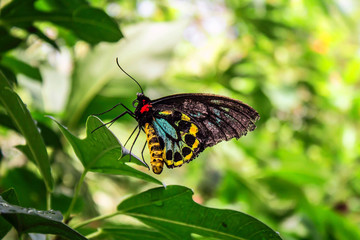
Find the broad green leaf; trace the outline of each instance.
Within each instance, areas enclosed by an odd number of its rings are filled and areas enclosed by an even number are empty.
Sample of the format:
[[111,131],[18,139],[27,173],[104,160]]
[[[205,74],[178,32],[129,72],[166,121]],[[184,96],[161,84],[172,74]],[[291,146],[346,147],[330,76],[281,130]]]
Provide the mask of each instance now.
[[17,26],[29,32],[37,35],[54,46],[56,48],[56,44],[33,25],[34,21],[46,21],[51,22],[66,28],[72,30],[75,35],[88,42],[94,44],[96,44],[102,41],[115,42],[122,38],[123,36],[116,22],[103,11],[103,10],[87,6],[81,2],[71,5],[78,7],[75,9],[60,9],[52,11],[41,11],[34,8],[34,0],[14,0],[3,8],[2,15],[3,23],[10,26]]
[[4,56],[1,60],[1,63],[11,69],[16,73],[20,73],[25,75],[35,80],[42,81],[42,78],[39,69],[28,64],[13,57],[8,56]]
[[124,201],[118,206],[118,210],[122,213],[136,218],[141,221],[167,235],[169,239],[191,239],[191,233],[220,239],[239,240],[243,240],[247,239],[252,240],[258,239],[275,240],[281,240],[280,236],[274,231],[260,221],[246,214],[237,211],[208,208],[195,203],[192,199],[193,192],[189,188],[173,185],[165,188],[160,187],[143,192]]
[[[160,181],[153,177],[135,169],[127,165],[127,162],[125,156],[129,157],[130,153],[122,145],[112,132],[105,126],[95,130],[95,129],[103,124],[96,116],[89,116],[87,121],[86,128],[87,137],[84,139],[80,139],[71,134],[66,128],[57,122],[58,126],[73,148],[77,156],[82,163],[86,171],[89,171],[105,173],[131,176],[158,184],[162,184]],[[139,165],[148,166],[144,163],[135,155],[131,155],[131,161]]]
[[111,18],[102,10],[90,7],[79,7],[73,14],[73,29],[76,34],[81,38],[91,43],[97,43],[101,41],[116,42],[122,38],[123,36],[119,28],[117,23]]
[[125,226],[115,226],[117,227],[106,228],[102,228],[101,230],[101,234],[99,237],[103,239],[112,239],[133,240],[166,240],[169,238],[167,238],[163,235],[157,231],[153,229],[143,227],[141,228],[137,227]]
[[0,196],[0,212],[1,216],[14,226],[15,229],[20,233],[34,233],[53,234],[57,235],[73,240],[86,240],[86,238],[62,222],[62,216],[60,212],[52,210],[46,211],[37,210],[32,208],[25,208],[15,205],[9,203]]
[[40,134],[38,129],[31,115],[26,106],[22,101],[18,95],[13,91],[8,81],[4,75],[0,71],[0,101],[4,107],[14,123],[17,129],[19,130],[26,140],[27,144],[31,151],[33,157],[44,179],[47,189],[50,190],[53,188],[53,180],[51,175],[49,158],[47,152],[43,139]]

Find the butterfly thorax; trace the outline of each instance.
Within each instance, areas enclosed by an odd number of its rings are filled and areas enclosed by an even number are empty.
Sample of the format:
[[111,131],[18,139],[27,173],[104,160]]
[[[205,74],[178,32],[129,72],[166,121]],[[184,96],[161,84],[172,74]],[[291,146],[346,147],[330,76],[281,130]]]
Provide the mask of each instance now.
[[143,94],[142,93],[138,93],[137,95],[137,99],[133,102],[137,102],[139,104],[136,106],[135,113],[136,119],[141,127],[143,127],[145,124],[146,123],[152,122],[153,113],[152,109],[151,100]]

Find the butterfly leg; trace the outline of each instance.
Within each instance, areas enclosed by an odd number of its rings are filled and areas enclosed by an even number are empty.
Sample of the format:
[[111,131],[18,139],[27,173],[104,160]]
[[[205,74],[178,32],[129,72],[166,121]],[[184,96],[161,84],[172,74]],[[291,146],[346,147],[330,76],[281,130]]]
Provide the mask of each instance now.
[[139,130],[131,146],[130,150],[130,154],[129,163],[131,160],[131,155],[133,147],[138,138],[141,131],[141,128],[139,128]]
[[111,111],[112,110],[118,106],[120,106],[120,105],[124,107],[126,109],[126,113],[127,112],[134,118],[135,118],[135,114],[128,108],[123,104],[121,103],[119,103],[117,104],[111,108],[107,110],[104,112],[97,114],[93,114],[91,115],[98,116],[99,116]]
[[139,126],[136,126],[135,128],[125,143],[124,146],[125,147],[128,142],[131,138]]
[[[143,162],[145,162],[144,156],[143,156],[145,148],[147,144],[147,141],[145,141],[143,148],[141,153]],[[146,163],[146,165],[147,165],[147,164]]]
[[105,123],[101,125],[94,129],[91,133],[92,133],[98,129],[107,125],[110,124],[109,127],[117,120],[126,114],[129,114],[131,117],[133,113],[128,111],[126,111],[122,113],[109,122],[107,123]]

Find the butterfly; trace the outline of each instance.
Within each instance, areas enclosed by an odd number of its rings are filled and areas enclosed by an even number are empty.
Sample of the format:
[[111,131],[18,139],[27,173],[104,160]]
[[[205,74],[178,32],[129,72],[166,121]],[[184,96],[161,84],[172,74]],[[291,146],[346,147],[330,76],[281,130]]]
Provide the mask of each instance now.
[[146,133],[146,142],[143,151],[147,143],[150,153],[150,163],[152,170],[155,174],[159,174],[163,171],[164,164],[169,168],[179,167],[193,160],[206,148],[213,146],[222,141],[227,141],[233,138],[239,138],[256,128],[255,123],[260,117],[256,110],[244,103],[238,100],[222,96],[212,94],[196,93],[185,93],[172,95],[153,100],[144,95],[143,90],[138,82],[123,70],[117,61],[119,68],[127,75],[137,83],[142,93],[137,93],[137,99],[132,103],[136,111],[132,111],[124,105],[119,103],[127,110],[108,123],[112,123],[126,114],[128,114],[137,120],[138,125],[129,138],[138,128],[139,130],[134,143],[142,130]]

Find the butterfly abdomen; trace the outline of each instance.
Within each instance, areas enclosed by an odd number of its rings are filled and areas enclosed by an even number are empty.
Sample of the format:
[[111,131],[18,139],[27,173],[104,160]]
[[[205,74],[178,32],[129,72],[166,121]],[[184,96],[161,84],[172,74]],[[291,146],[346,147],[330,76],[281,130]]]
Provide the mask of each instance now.
[[163,155],[164,151],[163,148],[160,143],[158,138],[152,125],[148,123],[145,123],[144,129],[146,134],[148,146],[149,148],[151,158],[150,162],[152,169],[155,174],[159,174],[162,172],[164,163]]

